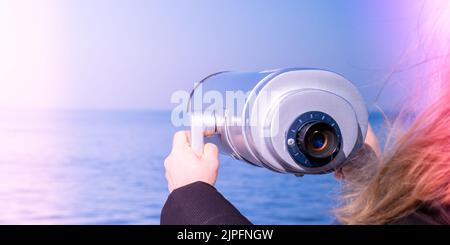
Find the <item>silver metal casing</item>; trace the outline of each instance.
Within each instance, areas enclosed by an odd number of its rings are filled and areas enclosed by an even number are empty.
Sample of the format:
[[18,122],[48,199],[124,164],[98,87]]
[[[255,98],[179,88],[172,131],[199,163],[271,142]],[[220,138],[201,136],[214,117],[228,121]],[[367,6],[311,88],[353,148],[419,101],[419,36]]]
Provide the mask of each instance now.
[[[340,167],[351,154],[361,147],[367,131],[368,123],[368,113],[363,99],[356,87],[349,81],[342,76],[329,71],[314,69],[282,69],[258,72],[224,72],[211,75],[198,84],[191,95],[188,111],[191,114],[202,114],[204,118],[206,135],[205,141],[215,143],[219,148],[221,153],[228,154],[237,159],[245,161],[254,165],[267,168],[277,172],[301,174],[317,174],[329,172]],[[314,112],[321,112],[319,120],[329,116],[336,123],[342,137],[339,152],[331,162],[319,167],[307,167],[294,159],[288,148],[288,131],[300,115],[315,117]],[[223,102],[223,108],[211,108],[211,100],[203,96],[209,94],[221,95],[224,100],[229,99],[229,94],[237,92],[247,94],[244,100],[232,105],[227,101]],[[200,98],[201,107],[197,106]]]

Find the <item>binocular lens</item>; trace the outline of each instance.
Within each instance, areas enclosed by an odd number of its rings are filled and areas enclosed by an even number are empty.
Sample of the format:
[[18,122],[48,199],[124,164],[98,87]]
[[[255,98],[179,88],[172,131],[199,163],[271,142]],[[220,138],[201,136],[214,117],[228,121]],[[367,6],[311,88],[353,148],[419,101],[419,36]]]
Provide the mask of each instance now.
[[335,131],[329,124],[321,122],[314,122],[304,126],[304,127],[299,130],[297,137],[297,144],[303,153],[317,161],[325,160],[331,157],[335,153],[338,148],[339,143]]
[[327,145],[328,141],[328,137],[325,133],[324,135],[323,133],[318,131],[314,131],[311,135],[311,139],[308,140],[311,142],[312,150],[317,151],[323,150]]

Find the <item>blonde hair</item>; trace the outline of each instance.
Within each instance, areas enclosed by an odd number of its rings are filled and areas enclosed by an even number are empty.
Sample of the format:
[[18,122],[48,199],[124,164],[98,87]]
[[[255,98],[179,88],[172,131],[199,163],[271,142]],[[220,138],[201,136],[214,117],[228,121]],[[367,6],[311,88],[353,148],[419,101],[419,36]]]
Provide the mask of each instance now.
[[[450,204],[450,63],[448,58],[449,54],[450,33],[449,28],[450,4],[446,3],[442,9],[442,2],[439,8],[442,17],[433,16],[434,20],[431,25],[424,25],[427,32],[426,41],[422,40],[421,47],[430,50],[430,53],[439,52],[441,56],[432,60],[432,72],[427,75],[425,82],[417,87],[417,92],[403,108],[398,116],[390,126],[385,148],[380,158],[372,157],[366,157],[367,163],[351,175],[359,177],[346,180],[343,185],[343,191],[340,205],[335,211],[337,219],[344,224],[384,224],[393,222],[414,212],[423,205],[439,207]],[[425,97],[427,102],[423,103]],[[446,221],[450,223],[450,219]]]

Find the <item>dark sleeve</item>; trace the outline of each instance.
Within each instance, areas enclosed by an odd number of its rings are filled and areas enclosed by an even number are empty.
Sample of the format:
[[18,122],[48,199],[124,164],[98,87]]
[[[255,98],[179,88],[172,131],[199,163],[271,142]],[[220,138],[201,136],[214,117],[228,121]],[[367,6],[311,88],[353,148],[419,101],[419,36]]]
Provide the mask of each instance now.
[[206,183],[200,181],[179,188],[173,191],[169,196],[162,210],[160,223],[163,225],[249,225],[252,223],[246,218],[228,201],[212,186]]

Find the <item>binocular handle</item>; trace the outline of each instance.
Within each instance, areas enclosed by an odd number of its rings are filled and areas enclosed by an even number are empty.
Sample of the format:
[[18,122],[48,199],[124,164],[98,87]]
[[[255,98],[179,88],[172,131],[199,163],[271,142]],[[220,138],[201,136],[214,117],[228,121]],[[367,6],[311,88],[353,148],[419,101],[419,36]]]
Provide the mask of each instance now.
[[220,118],[218,119],[215,112],[210,113],[194,112],[190,114],[190,144],[192,149],[200,156],[203,154],[204,140],[205,137],[209,137],[218,134],[218,127],[220,127]]
[[190,142],[191,148],[195,151],[197,155],[201,156],[203,154],[204,138],[204,127],[203,118],[201,113],[194,113],[190,115]]

